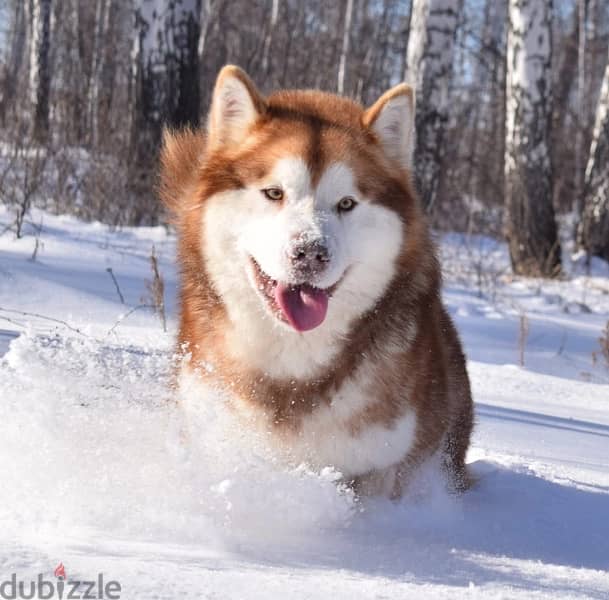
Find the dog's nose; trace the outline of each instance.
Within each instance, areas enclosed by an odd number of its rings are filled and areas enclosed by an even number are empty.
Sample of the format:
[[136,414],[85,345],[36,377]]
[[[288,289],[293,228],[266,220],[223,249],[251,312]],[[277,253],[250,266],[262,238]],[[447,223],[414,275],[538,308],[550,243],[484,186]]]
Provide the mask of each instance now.
[[325,243],[320,240],[301,241],[294,241],[294,243],[290,248],[288,255],[294,269],[304,274],[309,273],[317,273],[324,269],[330,260],[329,250]]

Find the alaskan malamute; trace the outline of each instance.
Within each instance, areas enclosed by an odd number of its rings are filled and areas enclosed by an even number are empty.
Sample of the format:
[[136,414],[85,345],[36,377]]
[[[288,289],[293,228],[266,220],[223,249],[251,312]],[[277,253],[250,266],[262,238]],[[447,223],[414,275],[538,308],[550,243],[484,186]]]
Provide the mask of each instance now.
[[243,70],[226,65],[218,76],[205,132],[166,132],[162,153],[161,195],[178,224],[181,308],[180,344],[192,354],[187,370],[203,363],[214,367],[202,371],[205,382],[224,390],[247,428],[264,427],[293,460],[317,467],[333,466],[362,491],[399,496],[417,466],[434,455],[440,457],[451,489],[463,489],[467,484],[465,457],[471,434],[473,409],[464,356],[454,327],[440,299],[440,268],[411,179],[414,139],[414,101],[412,89],[403,84],[389,90],[367,109],[348,99],[317,91],[279,91],[264,98]]

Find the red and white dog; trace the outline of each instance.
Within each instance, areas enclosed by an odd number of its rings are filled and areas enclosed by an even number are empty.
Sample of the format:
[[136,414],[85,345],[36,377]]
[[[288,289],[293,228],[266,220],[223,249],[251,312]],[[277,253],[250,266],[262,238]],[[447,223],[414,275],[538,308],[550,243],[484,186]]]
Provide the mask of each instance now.
[[305,462],[317,468],[333,466],[361,489],[399,495],[416,467],[432,455],[439,456],[453,490],[466,487],[465,457],[472,428],[472,402],[461,344],[440,299],[440,268],[410,177],[414,142],[414,103],[412,89],[402,84],[390,90],[368,109],[342,97],[316,91],[281,91],[264,98],[242,70],[227,65],[217,78],[206,132],[166,133],[162,153],[161,196],[175,217],[179,235],[179,263],[182,275],[180,345],[186,345],[192,357],[187,370],[199,364],[214,365],[203,374],[204,383],[225,391],[245,427],[264,428],[295,463]]

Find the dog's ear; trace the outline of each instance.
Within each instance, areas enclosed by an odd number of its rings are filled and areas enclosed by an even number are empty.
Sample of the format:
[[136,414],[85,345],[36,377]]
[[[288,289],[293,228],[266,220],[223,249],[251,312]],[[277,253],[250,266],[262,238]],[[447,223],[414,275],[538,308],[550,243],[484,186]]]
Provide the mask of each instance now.
[[196,174],[203,161],[205,150],[205,139],[202,132],[186,129],[175,131],[164,129],[162,139],[162,146],[160,156],[160,169],[159,192],[162,201],[171,212],[176,213],[184,201],[184,195],[190,185],[196,181]]
[[220,71],[214,88],[208,122],[209,148],[213,150],[225,146],[236,145],[244,140],[250,128],[265,111],[265,102],[263,98],[247,75],[238,67],[231,65],[227,65]]
[[364,113],[362,119],[362,125],[375,133],[381,143],[386,155],[392,160],[396,162],[403,168],[410,170],[412,166],[412,158],[415,142],[415,129],[414,125],[415,107],[415,101],[413,89],[404,83],[392,88],[385,93],[369,108]]

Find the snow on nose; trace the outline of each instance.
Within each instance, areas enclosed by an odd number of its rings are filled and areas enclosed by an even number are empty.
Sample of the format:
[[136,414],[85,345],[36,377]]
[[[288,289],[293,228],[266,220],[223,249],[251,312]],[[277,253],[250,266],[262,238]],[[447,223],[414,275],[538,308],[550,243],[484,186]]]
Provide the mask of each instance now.
[[330,260],[330,253],[327,245],[322,239],[316,239],[310,240],[298,238],[290,247],[288,251],[288,257],[293,270],[297,274],[302,277],[318,275],[325,270]]

